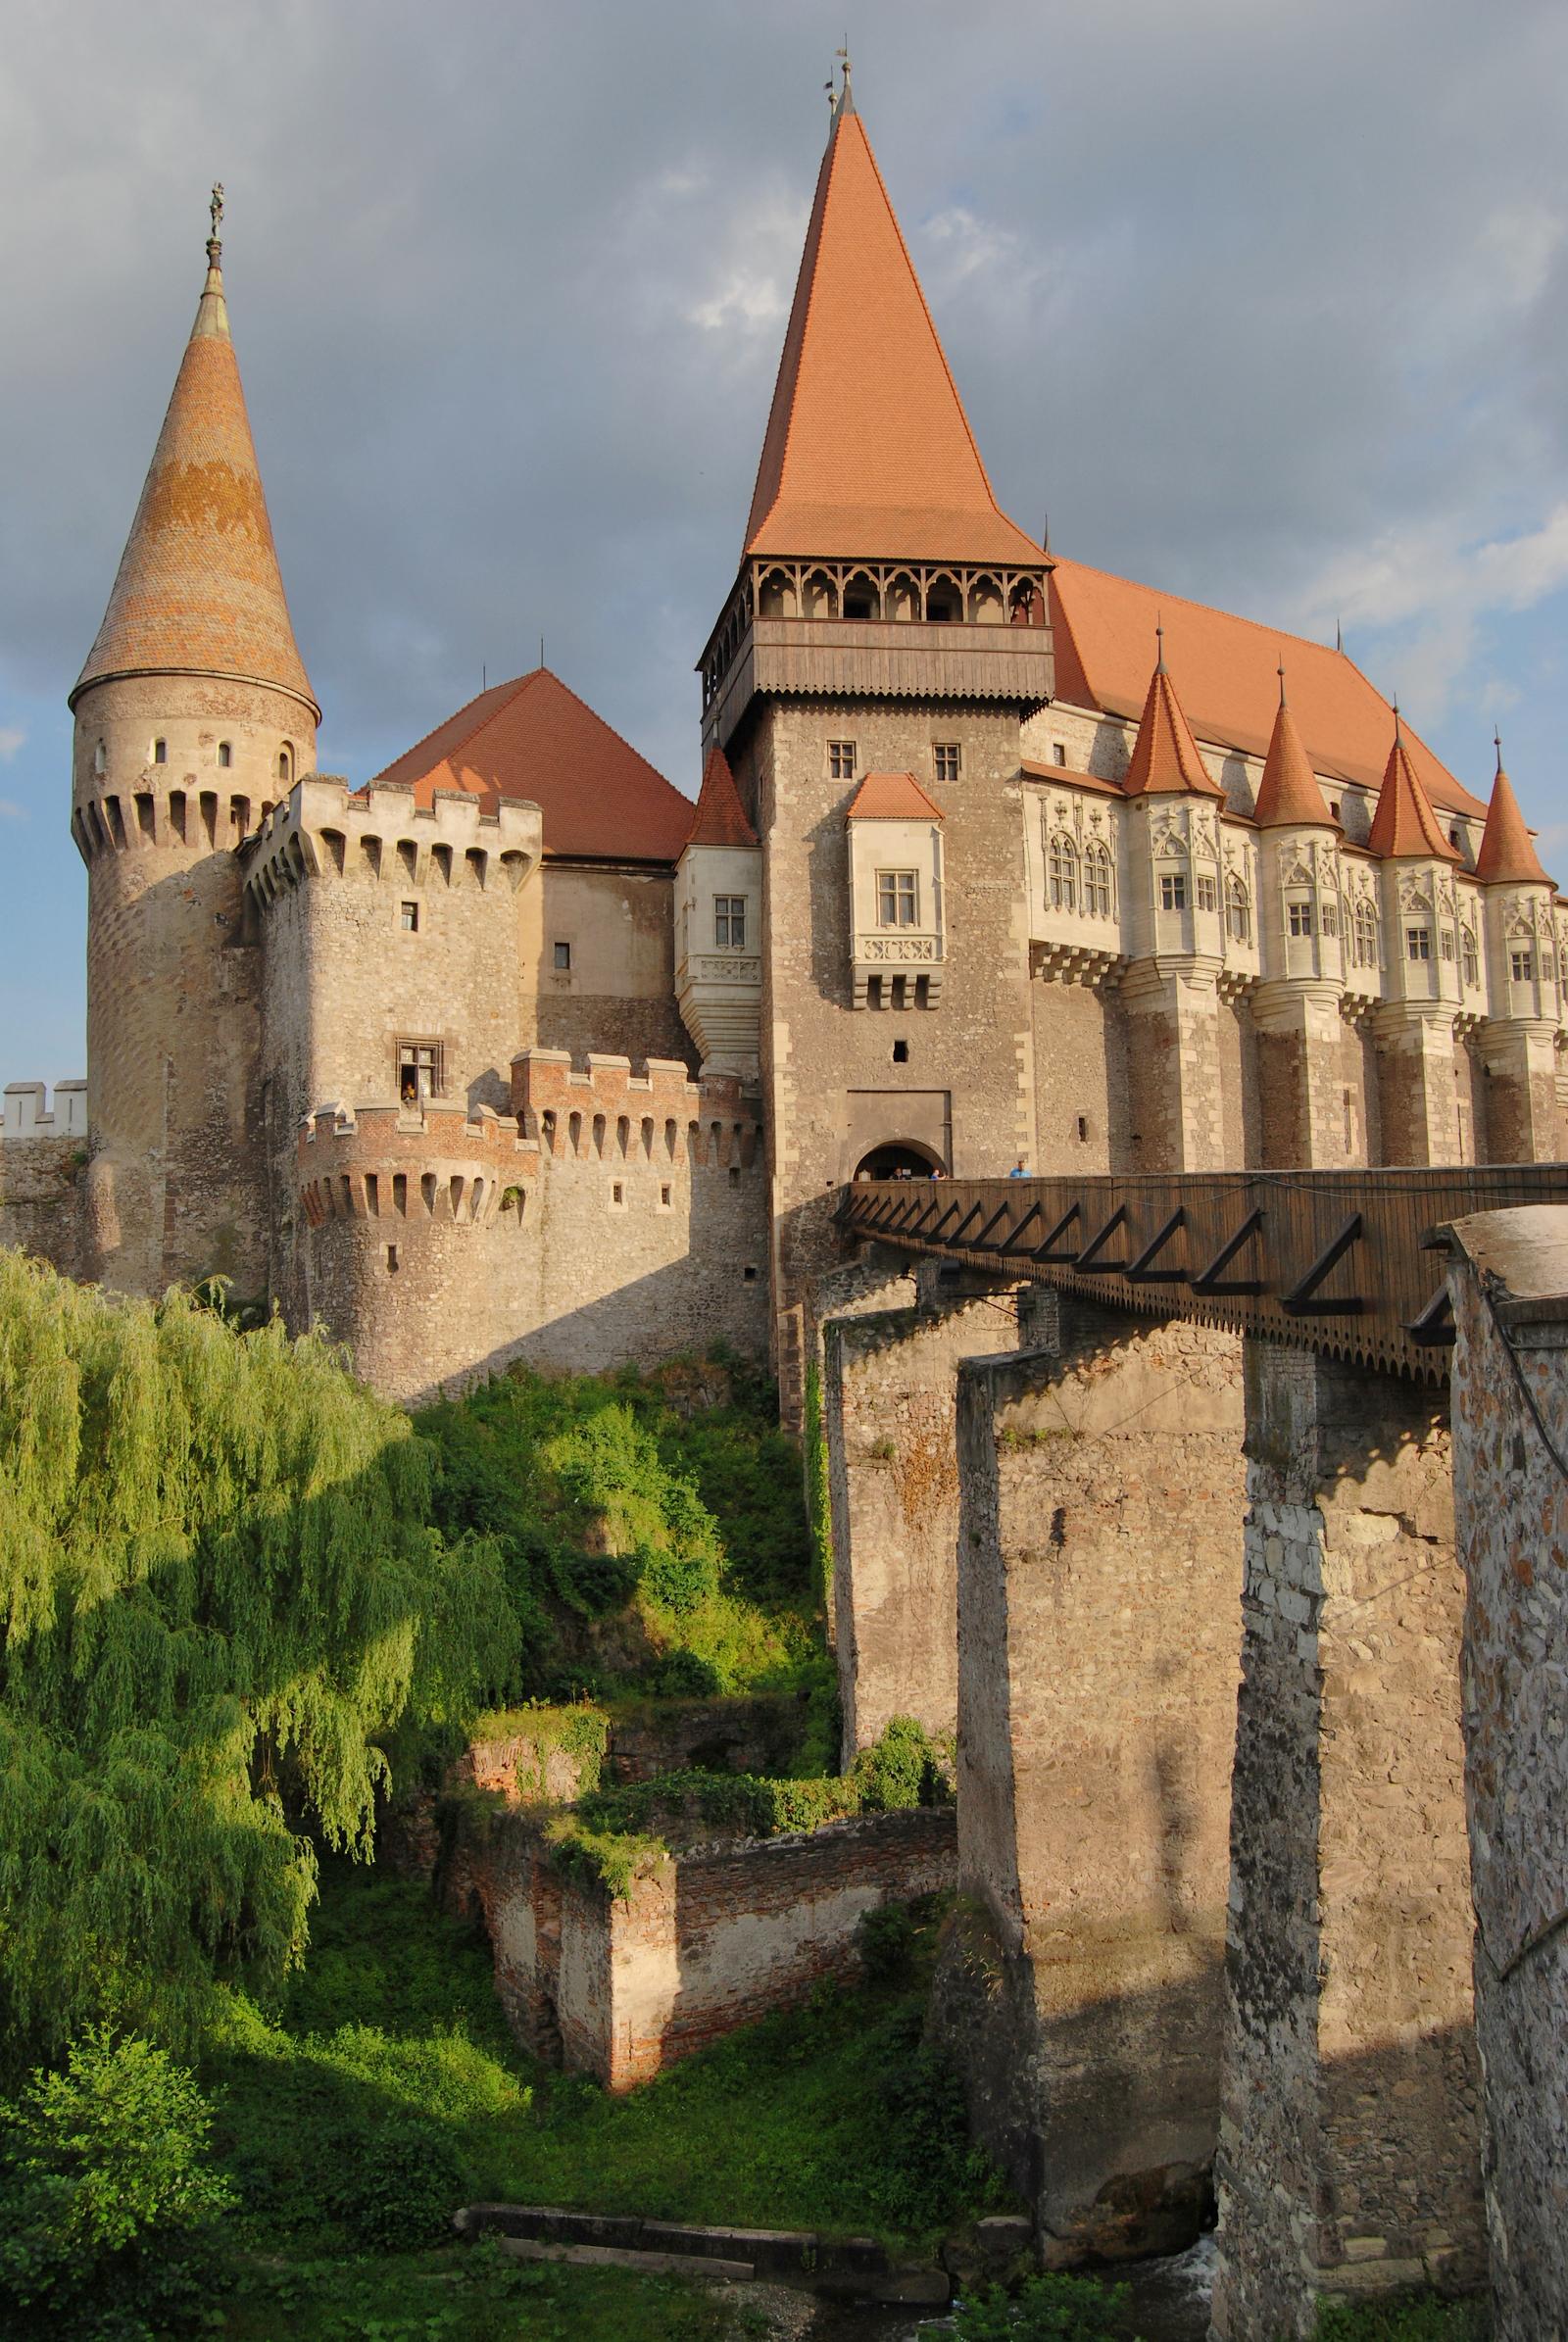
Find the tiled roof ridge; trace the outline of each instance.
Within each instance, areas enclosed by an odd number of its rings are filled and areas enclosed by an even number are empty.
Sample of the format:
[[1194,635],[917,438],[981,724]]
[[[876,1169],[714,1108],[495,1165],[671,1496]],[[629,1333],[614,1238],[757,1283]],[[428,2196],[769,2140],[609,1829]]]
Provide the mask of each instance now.
[[1554,884],[1544,869],[1499,755],[1483,835],[1475,868],[1475,877],[1486,883],[1505,882]]
[[758,836],[742,805],[733,774],[723,748],[715,742],[707,759],[687,840],[687,845],[758,846]]
[[[1405,858],[1426,854],[1454,864],[1463,860],[1445,833],[1432,803],[1410,760],[1396,708],[1395,734],[1366,845],[1370,852],[1385,858]],[[1402,815],[1408,811],[1421,844],[1401,843]]]
[[846,810],[846,818],[899,818],[907,816],[861,811],[862,801],[865,797],[886,794],[873,784],[904,783],[933,819],[945,820],[945,812],[911,771],[878,768],[863,773],[855,795]]
[[485,688],[452,714],[430,727],[427,732],[378,770],[362,788],[368,788],[384,773],[412,758],[450,724],[482,703],[493,703],[488,712],[452,743],[442,761],[450,761],[452,755],[460,753],[483,730],[502,707],[511,706],[526,687],[548,671],[541,665],[508,682]]
[[1218,615],[1280,643],[1298,643],[1317,653],[1340,658],[1372,689],[1376,688],[1348,653],[1294,631],[1185,595],[1147,585],[1142,581],[1054,551],[1050,558],[1054,565],[1077,569],[1156,596],[1162,607],[1180,607],[1206,616]]

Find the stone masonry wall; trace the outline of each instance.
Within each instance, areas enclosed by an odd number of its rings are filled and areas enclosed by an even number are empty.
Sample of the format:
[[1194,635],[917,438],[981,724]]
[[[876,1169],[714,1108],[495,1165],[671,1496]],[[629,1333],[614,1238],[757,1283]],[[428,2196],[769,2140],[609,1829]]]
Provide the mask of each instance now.
[[1568,1455],[1568,1208],[1538,1207],[1467,1218],[1453,1228],[1450,1278],[1456,1326],[1452,1391],[1456,1522],[1467,1588],[1463,1685],[1467,1794],[1475,1915],[1476,2026],[1489,2111],[1486,2184],[1497,2342],[1559,2342],[1568,2332],[1568,1488],[1560,1458]]
[[952,1807],[861,1817],[805,1834],[710,1846],[671,1858],[621,1901],[552,1872],[534,1833],[520,1816],[499,1822],[484,1844],[466,1851],[457,1891],[477,1898],[494,1946],[498,1992],[509,2022],[527,2047],[548,2054],[557,2041],[567,2068],[591,2073],[615,2091],[652,2078],[662,2067],[759,2017],[801,2001],[819,1981],[854,1970],[858,1921],[870,1908],[941,1890],[953,1882],[956,1825]]
[[1234,1735],[1242,1472],[1240,1345],[1234,1335],[1181,1322],[1149,1326],[1065,1302],[1053,1346],[959,1367],[959,1883],[974,1909],[947,1948],[939,1995],[942,2029],[966,2076],[973,2126],[1034,2207],[1047,2264],[1175,2248],[1198,2233],[1217,2129],[1230,1763]]
[[594,1059],[579,1073],[558,1052],[530,1051],[516,1062],[516,1116],[369,1108],[350,1122],[318,1115],[299,1147],[307,1287],[299,1316],[321,1320],[353,1348],[357,1370],[384,1393],[412,1403],[520,1359],[544,1368],[596,1373],[631,1360],[647,1364],[722,1339],[747,1356],[764,1355],[767,1336],[765,1191],[757,1104],[732,1080],[691,1084],[682,1065],[655,1064],[637,1076],[623,1058]]
[[51,1112],[43,1084],[9,1084],[4,1097],[4,1117],[0,1129],[0,1244],[15,1246],[46,1260],[68,1277],[81,1274],[81,1176],[86,1160],[87,1131],[83,1083],[59,1083]]
[[958,1477],[956,1439],[956,1373],[961,1359],[995,1349],[1017,1320],[1008,1295],[1000,1293],[826,1322],[823,1402],[829,1463],[836,1626],[845,1761],[876,1739],[894,1715],[912,1715],[934,1733],[954,1732],[957,1724],[957,1573]]
[[1220,2160],[1220,2260],[1213,2331],[1226,2342],[1311,2334],[1319,2291],[1373,2292],[1425,2281],[1473,2282],[1482,2268],[1476,2074],[1470,2019],[1468,1861],[1463,1831],[1457,1668],[1462,1590],[1453,1551],[1448,1441],[1442,1393],[1282,1345],[1247,1343],[1248,1477],[1243,1669],[1235,1762],[1228,1965],[1229,2011]]

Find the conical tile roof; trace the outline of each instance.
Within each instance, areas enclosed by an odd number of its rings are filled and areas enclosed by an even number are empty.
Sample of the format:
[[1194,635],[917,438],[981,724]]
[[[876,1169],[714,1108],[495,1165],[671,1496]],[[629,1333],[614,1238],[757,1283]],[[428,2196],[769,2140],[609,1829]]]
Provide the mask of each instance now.
[[199,307],[101,627],[72,696],[112,675],[144,673],[208,674],[269,684],[293,694],[319,714],[293,634],[229,328],[217,242],[213,242]]
[[1457,863],[1463,859],[1445,833],[1423,786],[1414,769],[1396,716],[1396,731],[1367,842],[1369,852],[1391,858],[1431,857]]
[[1149,685],[1131,759],[1122,786],[1128,796],[1188,793],[1222,799],[1224,792],[1206,770],[1161,656]]
[[1042,550],[999,509],[859,117],[843,102],[835,112],[812,210],[746,532],[746,553],[767,556],[1040,564]]
[[1299,737],[1282,686],[1280,702],[1258,790],[1254,811],[1259,827],[1309,826],[1336,827]]
[[757,847],[758,838],[741,803],[729,764],[722,749],[715,744],[709,755],[688,838],[688,846],[718,847]]
[[1475,874],[1482,882],[1501,882],[1552,884],[1542,864],[1499,756]]

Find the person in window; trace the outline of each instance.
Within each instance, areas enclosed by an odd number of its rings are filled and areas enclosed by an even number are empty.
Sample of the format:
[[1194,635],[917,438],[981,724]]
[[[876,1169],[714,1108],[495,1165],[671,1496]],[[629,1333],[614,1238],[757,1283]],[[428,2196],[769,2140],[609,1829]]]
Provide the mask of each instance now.
[[1029,1176],[1024,1160],[1018,1159],[1007,1176],[1012,1179],[1022,1179]]

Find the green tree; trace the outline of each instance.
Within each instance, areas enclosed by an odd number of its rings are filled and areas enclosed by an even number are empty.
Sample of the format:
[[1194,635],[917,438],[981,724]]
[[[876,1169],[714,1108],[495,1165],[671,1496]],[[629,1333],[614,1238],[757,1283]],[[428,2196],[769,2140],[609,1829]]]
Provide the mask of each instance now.
[[517,1632],[492,1546],[482,1538],[445,1542],[429,1525],[430,1454],[402,1414],[358,1386],[323,1340],[290,1340],[279,1322],[242,1333],[177,1292],[156,1306],[111,1298],[0,1250],[0,1769],[8,1787],[0,1851],[0,2016],[13,2057],[26,2045],[49,2053],[100,2017],[181,2047],[193,2043],[219,1972],[270,1988],[302,1953],[316,1873],[306,1823],[333,1846],[368,1853],[388,1763],[378,1743],[403,1717],[443,1720],[464,1712],[514,1668]]

